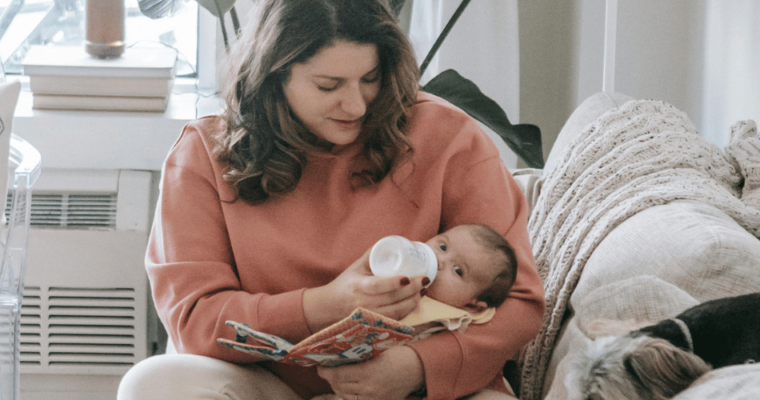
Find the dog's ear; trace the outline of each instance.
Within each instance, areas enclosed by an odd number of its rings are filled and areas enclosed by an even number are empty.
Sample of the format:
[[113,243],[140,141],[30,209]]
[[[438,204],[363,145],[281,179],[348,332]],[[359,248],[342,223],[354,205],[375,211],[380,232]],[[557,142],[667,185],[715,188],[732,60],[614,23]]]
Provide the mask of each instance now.
[[635,350],[625,356],[623,362],[626,372],[630,374],[643,398],[650,398],[656,400],[661,400],[669,399],[686,388],[695,380],[711,369],[704,361],[692,353],[684,351],[661,339],[646,338]]
[[568,400],[596,400],[615,399],[615,393],[606,395],[606,378],[609,374],[610,366],[606,361],[610,346],[614,347],[617,337],[608,336],[592,340],[584,335],[578,344],[571,349],[568,355],[570,361],[565,368],[566,372],[564,383]]
[[564,378],[564,383],[568,396],[569,400],[581,400],[583,395],[583,386],[585,386],[585,373],[591,369],[594,361],[593,356],[589,354],[594,342],[583,334],[581,343],[571,349],[568,355],[570,363],[566,369],[566,374]]

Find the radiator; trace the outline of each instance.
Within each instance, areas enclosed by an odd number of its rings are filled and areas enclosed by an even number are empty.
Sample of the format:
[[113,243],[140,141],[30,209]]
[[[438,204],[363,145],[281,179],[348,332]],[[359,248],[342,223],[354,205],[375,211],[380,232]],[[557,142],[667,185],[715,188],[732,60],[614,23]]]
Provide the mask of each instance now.
[[23,400],[50,399],[114,399],[119,380],[131,366],[150,355],[156,338],[148,334],[152,315],[144,259],[154,196],[153,173],[144,171],[120,170],[43,170],[33,192],[27,270],[22,307],[21,332],[21,396]]

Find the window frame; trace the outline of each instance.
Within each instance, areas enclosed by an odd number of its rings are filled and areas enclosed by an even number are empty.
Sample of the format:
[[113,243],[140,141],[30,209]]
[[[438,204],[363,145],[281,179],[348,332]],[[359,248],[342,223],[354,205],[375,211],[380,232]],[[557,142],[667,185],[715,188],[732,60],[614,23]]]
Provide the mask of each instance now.
[[[195,66],[196,72],[196,77],[178,78],[175,83],[175,88],[184,93],[193,91],[204,92],[215,92],[216,88],[216,69],[220,55],[219,48],[223,48],[223,43],[218,43],[220,40],[219,23],[216,17],[199,5],[197,8],[197,42]],[[28,76],[22,73],[13,75],[18,77],[22,82],[28,81]]]

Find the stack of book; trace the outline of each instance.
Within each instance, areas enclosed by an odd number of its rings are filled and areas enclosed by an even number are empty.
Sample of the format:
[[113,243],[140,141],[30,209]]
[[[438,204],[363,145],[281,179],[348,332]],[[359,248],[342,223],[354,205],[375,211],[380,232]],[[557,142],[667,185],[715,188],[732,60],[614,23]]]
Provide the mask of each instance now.
[[176,69],[176,50],[169,48],[126,48],[121,57],[105,59],[95,58],[86,53],[84,47],[50,46],[32,46],[23,62],[24,72],[30,79],[30,86],[33,96],[33,108],[40,109],[91,110],[116,111],[162,111],[166,109],[173,86]]

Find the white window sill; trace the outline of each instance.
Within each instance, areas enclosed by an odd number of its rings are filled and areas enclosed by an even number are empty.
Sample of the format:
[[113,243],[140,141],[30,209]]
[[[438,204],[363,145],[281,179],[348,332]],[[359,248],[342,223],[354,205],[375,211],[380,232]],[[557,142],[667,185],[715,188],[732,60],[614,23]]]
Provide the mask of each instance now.
[[216,97],[200,95],[181,82],[177,82],[174,92],[171,96],[165,112],[120,112],[45,110],[32,109],[32,95],[27,85],[22,89],[15,112],[13,129],[14,133],[24,138],[41,152],[43,168],[88,169],[111,169],[160,170],[166,156],[186,123],[198,117],[215,113],[220,110],[220,102]]

